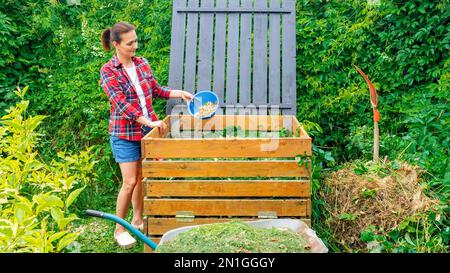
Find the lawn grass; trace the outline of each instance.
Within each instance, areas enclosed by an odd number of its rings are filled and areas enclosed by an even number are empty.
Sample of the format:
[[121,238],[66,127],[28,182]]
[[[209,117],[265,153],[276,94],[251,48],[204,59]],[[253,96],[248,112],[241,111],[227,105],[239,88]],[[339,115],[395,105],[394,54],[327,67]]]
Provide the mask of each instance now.
[[[76,232],[80,234],[76,241],[73,243],[73,247],[69,248],[69,252],[92,253],[144,253],[144,243],[137,238],[137,237],[130,233],[138,242],[135,246],[129,249],[124,249],[118,246],[115,241],[113,235],[116,223],[110,220],[87,216],[85,217],[80,217],[80,219],[74,222],[71,227],[72,231]],[[131,212],[126,220],[130,222],[132,217]],[[115,211],[104,211],[111,214],[115,214]]]

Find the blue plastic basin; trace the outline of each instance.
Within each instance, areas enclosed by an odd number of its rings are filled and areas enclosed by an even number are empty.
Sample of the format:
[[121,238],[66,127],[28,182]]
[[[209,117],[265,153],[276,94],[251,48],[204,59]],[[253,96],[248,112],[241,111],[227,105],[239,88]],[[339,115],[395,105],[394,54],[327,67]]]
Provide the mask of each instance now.
[[[207,119],[213,117],[216,112],[218,108],[219,99],[215,93],[209,90],[202,90],[204,91],[200,91],[195,94],[193,99],[189,102],[188,106],[188,110],[191,115],[202,119]],[[195,115],[200,111],[200,107],[209,102],[217,104],[214,111],[211,114],[200,117]]]

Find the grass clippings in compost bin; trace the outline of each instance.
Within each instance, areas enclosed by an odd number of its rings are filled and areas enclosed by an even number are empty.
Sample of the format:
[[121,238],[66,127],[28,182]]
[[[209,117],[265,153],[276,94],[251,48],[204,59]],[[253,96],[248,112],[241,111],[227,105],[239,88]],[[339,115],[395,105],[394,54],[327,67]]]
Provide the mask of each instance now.
[[270,131],[252,130],[245,130],[238,126],[229,126],[221,130],[184,130],[179,132],[174,136],[169,133],[166,138],[198,139],[199,138],[205,139],[218,138],[225,138],[270,138],[268,139],[277,138],[282,138],[293,137],[292,131],[284,127],[279,130]]
[[172,240],[165,242],[157,248],[156,252],[165,253],[299,253],[310,252],[310,247],[303,236],[289,229],[271,228],[256,228],[246,223],[235,220],[227,223],[222,223],[203,225],[191,229],[180,234]]

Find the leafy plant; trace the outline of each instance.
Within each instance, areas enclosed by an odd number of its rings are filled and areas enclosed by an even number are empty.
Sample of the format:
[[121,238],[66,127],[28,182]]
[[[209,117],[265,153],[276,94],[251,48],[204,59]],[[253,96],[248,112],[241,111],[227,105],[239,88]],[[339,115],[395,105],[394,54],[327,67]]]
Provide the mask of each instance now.
[[46,116],[27,116],[26,113],[29,103],[24,97],[28,87],[14,91],[22,100],[14,106],[10,108],[2,118],[0,132],[0,252],[63,252],[67,246],[77,238],[77,234],[69,231],[68,224],[77,219],[77,215],[70,213],[69,208],[83,190],[89,179],[88,173],[92,171],[94,165],[89,154],[90,148],[74,156],[60,154],[59,161],[53,160],[50,164],[46,164],[39,159],[39,155],[35,150],[35,144],[39,141],[40,137],[36,130]]

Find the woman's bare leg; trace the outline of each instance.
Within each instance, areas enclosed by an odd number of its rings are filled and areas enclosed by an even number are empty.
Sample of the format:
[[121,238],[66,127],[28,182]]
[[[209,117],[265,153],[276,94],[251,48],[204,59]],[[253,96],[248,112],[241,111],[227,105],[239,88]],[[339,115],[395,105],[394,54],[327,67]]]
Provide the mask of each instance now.
[[137,167],[137,178],[136,185],[133,192],[131,201],[133,206],[133,215],[132,224],[136,226],[142,225],[143,221],[143,194],[142,169],[142,165],[141,161],[139,161]]
[[[118,195],[116,207],[116,215],[121,218],[125,219],[128,213],[132,197],[137,183],[138,176],[137,170],[141,168],[137,166],[141,163],[138,161],[132,162],[119,163],[122,175],[123,183]],[[119,234],[125,231],[125,228],[119,224],[116,224],[115,235]]]

